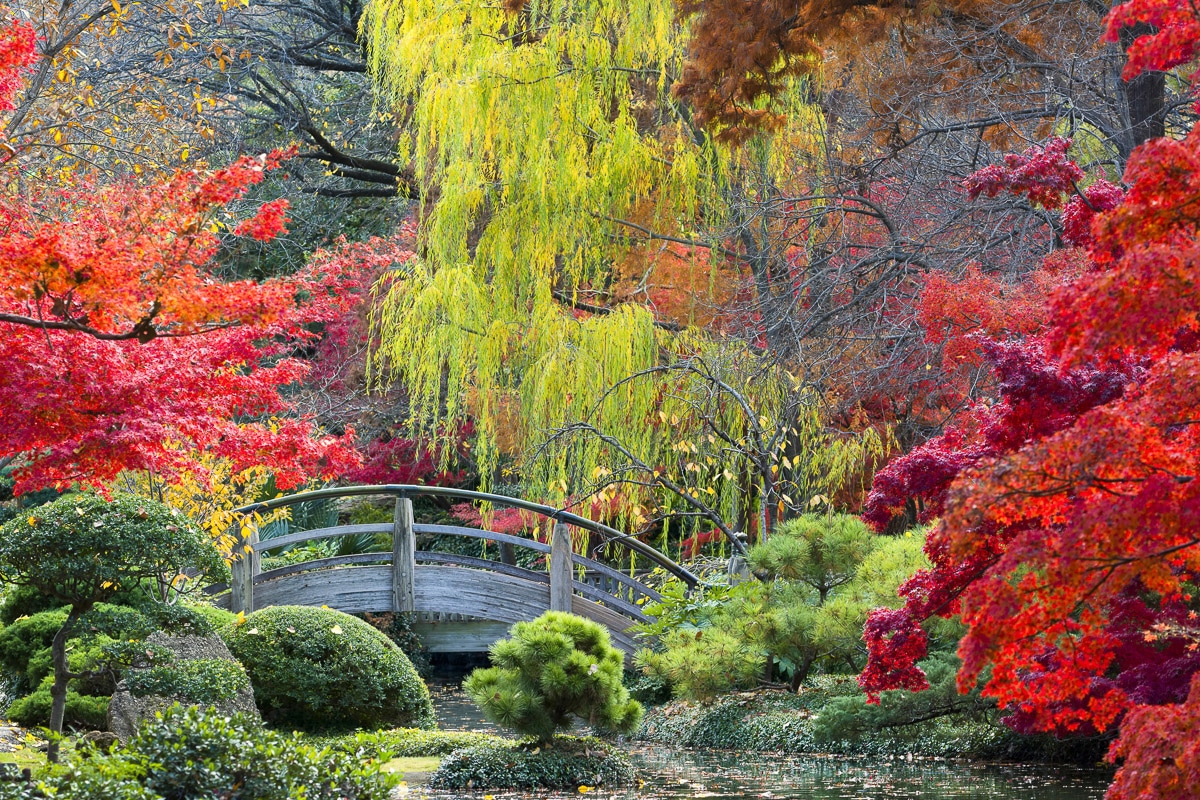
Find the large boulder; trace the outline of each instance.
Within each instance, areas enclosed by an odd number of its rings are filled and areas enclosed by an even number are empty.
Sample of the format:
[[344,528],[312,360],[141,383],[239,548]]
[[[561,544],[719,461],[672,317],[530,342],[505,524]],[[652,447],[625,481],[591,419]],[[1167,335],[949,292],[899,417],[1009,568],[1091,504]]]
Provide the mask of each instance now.
[[[186,699],[153,695],[134,697],[128,689],[126,681],[121,681],[109,704],[108,715],[108,727],[124,744],[135,734],[142,721],[153,717],[155,713],[164,709],[176,702],[189,703]],[[172,636],[159,632],[149,636],[148,644],[163,646],[174,654],[174,663],[201,660],[220,660],[238,663],[224,642],[215,634],[204,636]],[[240,712],[261,719],[255,703],[253,687],[248,685],[231,698],[204,705],[212,705],[222,716]]]

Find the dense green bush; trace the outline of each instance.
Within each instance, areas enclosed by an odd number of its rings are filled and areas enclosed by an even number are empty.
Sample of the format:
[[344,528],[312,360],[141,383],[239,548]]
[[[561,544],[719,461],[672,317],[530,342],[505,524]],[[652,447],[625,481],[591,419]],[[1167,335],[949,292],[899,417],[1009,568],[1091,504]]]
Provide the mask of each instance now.
[[[110,696],[83,694],[70,689],[67,694],[64,716],[64,724],[69,727],[103,731],[107,726],[107,714]],[[53,678],[47,675],[36,690],[13,701],[7,712],[8,718],[26,728],[44,727],[49,720],[52,705],[51,686]]]
[[[7,672],[20,676],[26,691],[37,687],[50,669],[49,653],[54,636],[67,620],[68,611],[64,608],[38,612],[8,624],[0,632],[0,666]],[[31,664],[35,658],[44,652],[46,656],[44,664]]]
[[329,609],[281,605],[261,610],[223,628],[222,635],[236,658],[245,666],[255,690],[255,700],[264,717],[272,722],[310,729],[346,727],[376,728],[393,725],[433,727],[434,717],[428,690],[405,655],[386,636],[358,618]]
[[153,695],[178,699],[203,705],[213,704],[233,698],[240,691],[250,687],[250,682],[244,667],[239,663],[225,659],[207,658],[174,661],[168,664],[130,671],[126,677],[127,688],[134,697]]
[[782,523],[765,543],[750,550],[749,561],[761,579],[718,590],[718,602],[671,595],[645,609],[656,621],[642,628],[659,636],[656,647],[639,652],[637,662],[647,675],[670,685],[675,696],[703,700],[729,692],[752,688],[770,664],[796,688],[814,671],[859,672],[863,662],[862,628],[870,608],[898,605],[897,586],[926,563],[920,536],[891,537],[873,536],[858,519],[842,514],[807,515]]
[[554,740],[554,748],[548,749],[510,742],[478,745],[456,751],[446,758],[430,780],[431,788],[451,790],[518,789],[543,789],[575,791],[582,787],[618,787],[628,785],[637,777],[633,767],[624,755],[603,741],[593,738],[560,737]]
[[381,731],[361,732],[335,737],[327,742],[332,748],[383,760],[404,757],[428,757],[446,755],[462,748],[488,744],[502,744],[507,741],[501,737],[483,733],[463,731],[449,731],[404,728]]
[[225,609],[201,602],[186,604],[188,608],[195,614],[205,620],[212,630],[219,631],[236,620],[237,615]]
[[628,732],[636,729],[642,714],[641,704],[631,699],[623,684],[623,654],[612,647],[607,630],[599,624],[571,614],[551,611],[532,621],[518,623],[510,630],[510,638],[493,644],[490,655],[494,666],[474,671],[462,687],[491,721],[548,744],[558,730],[568,728],[575,716],[603,731]]
[[[156,653],[160,671],[168,671],[169,650],[147,645],[142,640],[158,629],[200,634],[212,632],[208,621],[188,607],[162,605],[134,595],[117,598],[136,603],[138,607],[101,603],[79,618],[74,634],[68,640],[68,667],[76,676],[68,681],[63,723],[71,728],[105,729],[108,700],[123,669],[146,659],[147,650]],[[14,696],[9,712],[11,718],[28,727],[46,726],[50,721],[52,676],[53,670],[51,641],[68,617],[65,609],[37,612],[0,629],[0,667],[19,678],[13,685]],[[190,684],[199,695],[178,694],[178,698],[210,703],[208,688],[209,676],[197,676]]]
[[[369,760],[354,753],[308,747],[296,737],[288,737],[262,728],[261,724],[243,715],[224,716],[217,713],[175,705],[148,721],[126,747],[107,754],[95,751],[81,753],[62,768],[51,772],[42,785],[50,796],[64,800],[197,800],[202,797],[240,800],[387,800],[393,781]],[[5,790],[0,783],[0,800],[28,800],[44,796],[20,787]]]

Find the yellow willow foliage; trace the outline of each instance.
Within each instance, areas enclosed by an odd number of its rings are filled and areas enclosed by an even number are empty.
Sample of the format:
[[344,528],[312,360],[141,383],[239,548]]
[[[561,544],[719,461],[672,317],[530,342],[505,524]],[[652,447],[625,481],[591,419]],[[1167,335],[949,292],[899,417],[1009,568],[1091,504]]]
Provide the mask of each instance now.
[[[371,378],[381,384],[401,382],[411,395],[412,429],[433,439],[453,436],[468,418],[475,424],[474,453],[485,487],[493,481],[505,455],[513,456],[530,492],[550,502],[587,494],[630,459],[683,472],[689,487],[732,519],[756,483],[747,464],[729,463],[726,445],[701,434],[714,421],[736,438],[746,436],[752,420],[789,414],[795,387],[781,369],[764,368],[753,353],[700,331],[669,332],[656,327],[650,310],[633,304],[582,319],[563,306],[580,288],[603,289],[638,231],[620,220],[691,242],[723,229],[729,196],[747,193],[736,181],[785,182],[796,173],[796,150],[817,151],[822,134],[819,110],[804,103],[799,88],[781,99],[788,123],[755,147],[733,152],[690,126],[687,112],[670,95],[670,84],[683,65],[687,39],[670,0],[532,0],[517,13],[492,0],[373,0],[362,20],[383,102],[402,108],[410,121],[399,147],[425,189],[420,257],[379,287],[372,323],[376,341]],[[832,491],[864,444],[831,441],[817,421],[791,420],[810,455],[809,472],[832,467],[818,489]],[[713,386],[664,365],[709,351],[725,363],[751,411],[732,401],[705,406]],[[652,504],[642,491],[622,489],[632,521]],[[621,445],[593,436],[560,434],[582,420]],[[689,248],[698,260],[717,250]],[[677,447],[691,441],[685,461]]]
[[277,509],[266,514],[234,515],[233,510],[260,500],[264,491],[271,485],[271,472],[258,467],[234,473],[229,461],[206,454],[199,454],[197,470],[173,475],[169,481],[147,472],[124,473],[119,480],[122,490],[158,500],[184,513],[209,533],[217,547],[228,561],[233,558],[242,538],[248,538],[251,529],[289,516],[289,509]]

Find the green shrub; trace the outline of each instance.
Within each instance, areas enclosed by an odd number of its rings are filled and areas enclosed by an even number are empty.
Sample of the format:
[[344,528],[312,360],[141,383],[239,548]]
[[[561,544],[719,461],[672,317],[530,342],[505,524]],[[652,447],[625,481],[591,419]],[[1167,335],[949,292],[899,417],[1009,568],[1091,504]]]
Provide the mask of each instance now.
[[405,728],[373,732],[359,732],[334,738],[328,744],[332,748],[382,760],[405,757],[428,757],[446,755],[462,748],[487,744],[500,744],[507,741],[501,737],[477,732],[431,730]]
[[[223,798],[235,800],[387,800],[393,780],[366,759],[347,753],[309,747],[296,738],[263,729],[261,724],[244,715],[223,716],[213,711],[174,705],[147,722],[125,748],[106,754],[94,750],[79,754],[63,768],[50,773],[44,782],[52,797],[73,800],[195,800],[199,798]],[[42,795],[19,793],[0,796],[0,800],[24,800]]]
[[510,638],[493,644],[490,655],[493,667],[474,671],[462,687],[491,721],[546,743],[577,716],[602,731],[629,732],[636,729],[642,714],[641,704],[631,699],[622,682],[624,659],[621,652],[612,647],[607,630],[599,624],[571,614],[551,611],[532,621],[518,623],[510,630]]
[[677,696],[703,701],[726,693],[755,687],[764,670],[766,655],[761,647],[745,638],[716,627],[699,629],[680,629],[664,635],[660,640],[661,650],[644,649],[638,652],[636,662],[647,678],[667,687]]
[[0,606],[0,623],[6,626],[15,623],[19,618],[32,616],[40,612],[54,610],[62,607],[62,603],[43,594],[35,588],[28,586],[13,586],[6,589],[3,602]]
[[[104,730],[107,726],[107,714],[110,697],[81,694],[73,690],[68,690],[64,715],[64,724],[69,727],[96,730]],[[8,718],[27,728],[46,726],[49,721],[52,703],[51,686],[54,677],[47,675],[35,691],[17,699],[11,704],[7,713]]]
[[1024,738],[993,722],[957,714],[895,727],[881,728],[866,736],[834,740],[817,733],[818,720],[829,706],[862,697],[853,676],[822,675],[809,680],[799,694],[780,692],[743,693],[722,697],[709,704],[679,702],[650,711],[636,737],[669,745],[711,749],[757,750],[793,754],[828,754],[870,756],[920,755],[930,757],[1004,758],[1013,755],[1016,742]]
[[223,636],[235,657],[244,665],[255,689],[256,703],[266,720],[304,728],[353,727],[376,728],[392,725],[433,727],[434,716],[427,688],[403,653],[386,636],[358,618],[328,609],[292,606],[280,606],[260,610],[223,629]]
[[213,704],[233,698],[240,691],[250,687],[250,682],[244,667],[239,663],[223,659],[191,659],[175,661],[164,665],[129,671],[126,677],[126,686],[134,697],[150,695],[173,698],[203,705]]
[[523,789],[577,790],[582,786],[620,787],[631,784],[636,777],[633,767],[624,754],[602,741],[594,738],[578,739],[570,737],[558,737],[552,749],[524,747],[515,742],[478,745],[456,751],[443,761],[430,780],[431,788],[448,790]]
[[922,536],[889,537],[873,536],[859,519],[845,515],[804,515],[781,524],[766,542],[753,548],[748,557],[760,579],[720,590],[718,602],[675,595],[645,608],[654,621],[641,629],[659,635],[655,649],[639,651],[636,661],[647,675],[670,683],[675,696],[702,700],[753,687],[769,663],[796,688],[812,674],[822,671],[859,671],[863,665],[862,629],[870,608],[898,605],[897,587],[918,569],[929,565],[922,551]]
[[297,739],[266,730],[245,715],[224,716],[195,708],[175,706],[143,725],[126,750],[147,769],[144,785],[167,800],[188,800],[200,797],[236,797],[240,800],[270,800],[303,797],[307,800],[385,800],[390,790],[389,782],[381,773],[347,754],[311,749]]
[[237,615],[225,609],[214,606],[206,602],[188,602],[184,607],[197,617],[204,619],[213,632],[218,632],[222,629],[236,620]]
[[[149,588],[151,596],[164,604],[178,595],[188,583],[184,578],[185,569],[206,573],[227,568],[209,537],[185,516],[161,503],[134,495],[117,494],[110,500],[90,493],[68,495],[0,525],[0,578],[14,584],[31,587],[71,607],[52,645],[55,679],[50,690],[53,702],[49,726],[59,734],[71,677],[65,645],[69,635],[89,626],[82,619],[96,608],[122,594]],[[46,754],[51,762],[58,761],[58,741],[52,738]],[[164,607],[164,616],[183,613]]]
[[[0,630],[0,665],[5,671],[22,676],[26,687],[36,687],[51,668],[49,657],[52,639],[68,618],[68,612],[64,609],[37,612],[25,618],[16,620]],[[31,666],[31,661],[43,651],[46,655],[45,664]]]

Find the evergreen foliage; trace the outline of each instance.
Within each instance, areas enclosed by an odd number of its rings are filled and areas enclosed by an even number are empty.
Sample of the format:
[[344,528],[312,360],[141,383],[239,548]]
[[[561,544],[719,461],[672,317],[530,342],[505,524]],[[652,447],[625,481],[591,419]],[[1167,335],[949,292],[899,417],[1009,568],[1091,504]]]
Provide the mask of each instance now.
[[599,787],[614,788],[632,784],[636,775],[631,763],[619,750],[596,738],[559,737],[553,750],[529,749],[512,742],[478,744],[453,752],[441,765],[431,778],[430,786],[437,789],[504,789],[586,791]]
[[[790,677],[792,688],[796,690],[814,668],[858,670],[865,656],[861,638],[866,614],[875,607],[899,605],[896,587],[927,563],[922,551],[923,537],[912,534],[895,538],[872,535],[859,519],[844,514],[806,515],[781,524],[766,541],[751,550],[749,560],[762,580],[747,582],[720,592],[721,602],[711,603],[681,598],[647,607],[651,615],[678,618],[679,627],[662,633],[657,648],[641,650],[636,660],[645,673],[670,684],[675,696],[705,700],[726,692],[754,688],[769,661]],[[681,619],[679,607],[691,608]]]
[[622,682],[624,658],[610,643],[607,629],[596,623],[567,613],[550,611],[533,621],[517,623],[510,631],[510,638],[496,643],[491,648],[492,667],[475,671],[464,683],[464,689],[491,721],[548,744],[559,730],[566,730],[576,716],[599,730],[626,733],[636,729],[642,714],[641,704],[630,698]]
[[428,690],[405,654],[382,633],[358,618],[331,609],[276,605],[250,614],[223,628],[221,634],[233,654],[245,667],[255,691],[256,704],[267,721],[309,729],[399,726],[433,727],[434,717]]
[[[207,535],[181,514],[156,501],[129,495],[116,495],[111,501],[93,494],[73,494],[33,510],[0,526],[0,577],[9,582],[30,587],[70,607],[50,644],[53,679],[48,690],[52,699],[48,724],[52,731],[61,733],[70,681],[85,676],[75,671],[67,653],[67,640],[85,615],[90,615],[95,631],[124,627],[140,615],[132,610],[116,611],[97,609],[97,605],[124,593],[146,590],[161,604],[176,598],[185,569],[199,569],[201,574],[221,569],[225,564]],[[192,623],[200,621],[183,612],[155,603],[154,614]],[[48,754],[52,761],[57,759],[57,744],[52,740]],[[141,636],[149,635],[155,626],[143,622]]]

